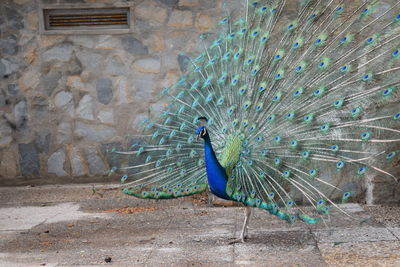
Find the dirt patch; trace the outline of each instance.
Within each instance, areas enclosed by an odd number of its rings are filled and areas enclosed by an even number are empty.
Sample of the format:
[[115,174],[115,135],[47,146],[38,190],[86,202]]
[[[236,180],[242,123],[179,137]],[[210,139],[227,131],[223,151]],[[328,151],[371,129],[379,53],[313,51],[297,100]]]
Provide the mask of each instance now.
[[117,208],[104,210],[103,212],[115,213],[124,214],[129,214],[143,212],[149,211],[153,211],[157,210],[156,208],[152,207],[124,207],[122,208]]

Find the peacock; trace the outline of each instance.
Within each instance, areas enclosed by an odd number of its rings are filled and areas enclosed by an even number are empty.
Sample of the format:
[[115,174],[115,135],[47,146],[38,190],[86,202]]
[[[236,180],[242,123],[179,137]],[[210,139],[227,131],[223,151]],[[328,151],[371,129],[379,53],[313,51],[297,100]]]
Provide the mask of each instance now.
[[312,224],[326,221],[333,209],[338,209],[344,216],[349,215],[338,204],[356,200],[362,190],[362,180],[378,177],[397,180],[400,152],[400,1],[348,1],[342,0],[256,1],[246,0],[233,9],[225,5],[215,30],[219,34],[203,33],[199,38],[201,53],[189,59],[188,71],[174,84],[161,90],[160,99],[166,106],[155,118],[143,120],[138,133],[129,134],[130,142],[125,152],[114,148],[112,153],[121,159],[119,166],[112,167],[110,172],[120,175],[124,193],[143,199],[171,199],[200,193],[209,189],[212,194],[224,199],[242,203],[245,207],[245,221],[238,241],[244,242],[247,237],[247,228],[252,208],[262,209],[289,223],[297,220]]

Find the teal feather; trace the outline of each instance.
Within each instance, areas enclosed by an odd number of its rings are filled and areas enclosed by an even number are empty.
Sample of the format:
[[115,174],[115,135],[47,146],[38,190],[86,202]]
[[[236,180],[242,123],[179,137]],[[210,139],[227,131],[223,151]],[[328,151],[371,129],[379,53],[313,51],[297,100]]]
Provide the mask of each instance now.
[[[192,59],[190,71],[171,87],[162,89],[161,95],[168,106],[154,121],[144,121],[140,145],[133,145],[126,151],[112,150],[108,152],[128,157],[125,167],[113,167],[109,174],[120,173],[125,193],[141,198],[162,199],[181,197],[203,192],[207,189],[205,154],[202,141],[196,141],[196,130],[200,124],[198,117],[208,117],[207,131],[211,138],[213,148],[228,177],[226,193],[231,200],[262,209],[288,222],[298,220],[308,223],[322,222],[334,207],[345,213],[337,204],[354,200],[361,193],[360,180],[377,176],[395,179],[399,176],[398,163],[400,156],[400,111],[398,107],[400,100],[400,18],[398,1],[386,1],[384,5],[377,1],[347,5],[347,1],[251,1],[240,10],[229,12],[217,22],[219,34],[215,40],[209,40],[210,34],[201,35],[204,51]],[[309,204],[314,212],[305,212],[298,203]],[[298,14],[290,13],[290,6],[297,5]],[[346,184],[352,184],[355,190],[348,190]]]

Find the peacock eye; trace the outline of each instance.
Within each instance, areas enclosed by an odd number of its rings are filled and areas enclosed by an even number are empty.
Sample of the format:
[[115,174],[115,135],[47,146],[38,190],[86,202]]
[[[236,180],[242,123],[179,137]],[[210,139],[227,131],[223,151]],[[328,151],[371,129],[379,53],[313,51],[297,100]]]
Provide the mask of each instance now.
[[206,130],[204,127],[201,132],[201,136],[204,136],[206,134]]

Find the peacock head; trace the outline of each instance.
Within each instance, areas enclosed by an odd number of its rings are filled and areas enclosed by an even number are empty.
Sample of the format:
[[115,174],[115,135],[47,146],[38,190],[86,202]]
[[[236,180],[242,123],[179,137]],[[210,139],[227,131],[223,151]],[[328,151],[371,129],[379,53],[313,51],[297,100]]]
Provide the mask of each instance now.
[[205,126],[203,125],[206,124],[208,120],[206,117],[199,117],[198,120],[202,125],[198,127],[197,131],[196,132],[197,136],[197,140],[200,140],[198,139],[202,138],[204,139],[208,137],[208,134]]
[[200,140],[198,139],[202,138],[204,139],[208,134],[205,126],[202,126],[198,127],[198,128],[196,132],[197,136],[197,140]]

